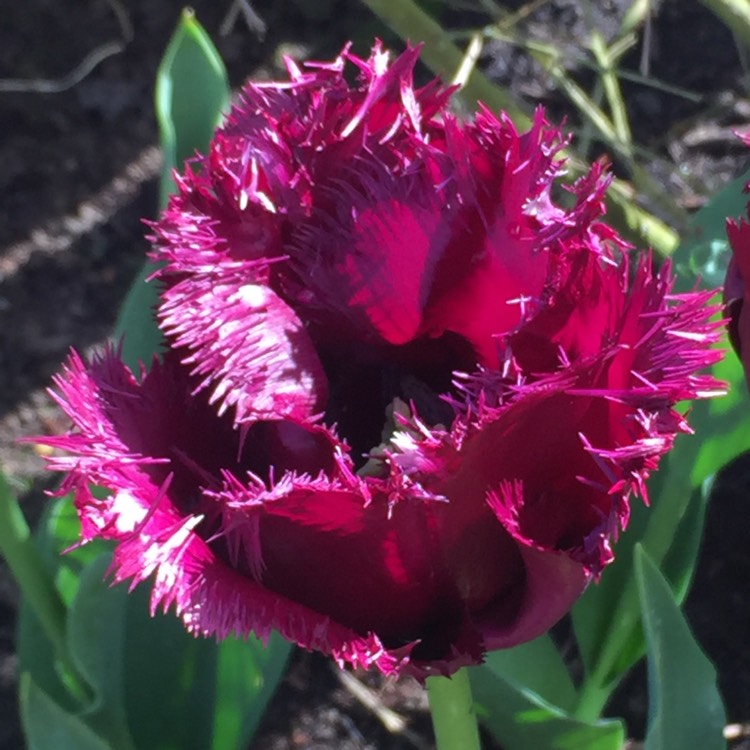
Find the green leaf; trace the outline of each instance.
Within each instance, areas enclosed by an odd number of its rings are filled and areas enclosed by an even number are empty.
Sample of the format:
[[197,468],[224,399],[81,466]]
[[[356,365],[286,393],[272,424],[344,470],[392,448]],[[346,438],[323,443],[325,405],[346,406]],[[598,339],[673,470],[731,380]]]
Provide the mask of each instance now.
[[188,635],[179,619],[172,614],[148,616],[148,592],[142,586],[129,596],[124,654],[125,666],[125,693],[128,715],[138,720],[130,723],[137,747],[164,750],[231,750],[247,745],[282,674],[291,646],[278,635],[272,636],[266,648],[255,637],[243,642],[230,638],[218,643],[210,639],[194,638]]
[[716,364],[711,371],[719,379],[729,384],[729,391],[726,396],[696,403],[690,415],[690,423],[698,437],[678,442],[679,452],[675,458],[675,470],[684,474],[685,467],[690,467],[689,484],[691,488],[699,486],[730,461],[750,448],[750,402],[743,369],[739,360],[725,341],[724,347],[729,349],[723,361]]
[[70,712],[76,711],[81,704],[69,689],[54,649],[27,601],[22,598],[16,626],[16,648],[19,664],[19,673],[31,675],[41,691],[63,710]]
[[[706,509],[710,494],[711,482],[707,480],[702,487],[694,491],[684,514],[677,525],[671,546],[662,561],[662,570],[665,578],[669,584],[677,605],[681,604],[688,592],[697,561],[704,525]],[[636,623],[631,630],[628,639],[621,643],[619,656],[613,667],[614,674],[621,675],[628,671],[646,652],[646,644],[640,617],[640,607],[635,619]],[[638,537],[634,536],[630,540],[634,540]]]
[[[47,504],[35,532],[34,540],[43,561],[54,577],[56,587],[66,605],[70,607],[78,588],[78,579],[85,565],[109,547],[103,542],[95,542],[61,555],[61,551],[71,548],[78,541],[80,525],[70,496]],[[58,662],[54,649],[28,602],[22,598],[17,622],[16,646],[21,672],[29,672],[40,689],[65,710],[72,711],[81,707],[82,696],[71,693],[71,685],[64,669]]]
[[713,485],[713,476],[692,492],[690,501],[674,535],[674,540],[662,562],[662,571],[671,588],[676,602],[680,605],[687,596],[698,559],[705,521],[706,512]]
[[469,669],[477,713],[480,719],[506,750],[621,750],[625,737],[623,724],[617,720],[602,720],[589,723],[578,721],[565,712],[541,699],[539,695],[507,679],[504,674],[490,663],[486,666]]
[[[573,608],[571,614],[577,642],[588,676],[595,671],[602,651],[607,640],[612,637],[614,627],[622,630],[618,637],[618,660],[624,659],[632,665],[632,658],[638,659],[645,652],[641,636],[640,642],[632,643],[633,630],[637,628],[640,608],[634,599],[626,612],[620,611],[617,620],[613,621],[612,614],[621,602],[623,592],[632,575],[632,555],[635,542],[641,538],[647,524],[649,510],[637,501],[632,504],[630,524],[627,531],[622,535],[615,548],[615,561],[605,569],[599,582],[591,584]],[[604,685],[610,685],[609,674]]]
[[730,182],[693,216],[674,257],[680,291],[685,291],[691,288],[696,278],[701,278],[704,288],[717,288],[723,285],[729,247],[726,232],[726,221],[729,216],[735,218],[746,215],[748,196],[743,189],[750,179],[750,170],[743,175]]
[[489,653],[483,665],[479,666],[477,670],[488,670],[524,691],[533,693],[543,700],[564,710],[569,710],[574,707],[576,691],[568,669],[558,649],[548,634],[536,639],[513,648],[497,650]]
[[[638,502],[633,509],[630,526],[616,549],[616,562],[605,570],[600,584],[591,586],[573,609],[573,622],[584,662],[590,668],[594,665],[597,654],[591,649],[594,645],[603,643],[613,626],[611,613],[620,600],[625,586],[632,577],[634,548],[646,527],[650,510]],[[697,560],[711,485],[707,480],[702,486],[691,493],[690,500],[682,516],[672,528],[672,542],[662,561],[662,568],[678,603],[682,602],[687,594]],[[624,631],[619,641],[617,658],[611,669],[611,679],[614,681],[634,665],[645,653],[646,646],[640,621],[640,606],[634,599],[625,617]]]
[[226,70],[219,54],[208,35],[196,19],[191,9],[185,9],[157,70],[155,94],[155,107],[165,161],[161,184],[161,206],[166,205],[167,197],[173,189],[172,170],[178,168],[198,150],[206,154],[211,139],[230,103],[230,93]]
[[[230,105],[230,93],[226,71],[217,50],[191,10],[185,10],[166,50],[158,70],[155,91],[155,105],[164,159],[160,185],[160,207],[164,208],[174,187],[172,172],[198,150],[206,154],[212,135]],[[154,313],[158,300],[157,283],[145,281],[157,269],[148,262],[133,285],[122,306],[115,330],[115,338],[123,337],[123,360],[136,372],[140,362],[149,364],[154,354],[161,350],[162,336],[155,322]]]
[[28,673],[23,672],[20,678],[20,713],[28,750],[115,750],[114,746],[110,745],[89,728],[84,721],[60,706],[39,687]]
[[643,548],[639,545],[635,554],[635,570],[648,649],[647,656],[648,664],[650,705],[649,724],[644,750],[681,750],[694,747],[703,750],[719,750],[727,746],[721,733],[726,721],[724,708],[716,685],[716,673],[714,668],[696,643],[666,581]]
[[114,333],[115,340],[121,341],[122,359],[133,372],[138,373],[141,364],[150,365],[154,355],[162,351],[163,337],[155,319],[155,312],[158,300],[158,290],[155,282],[146,282],[156,268],[148,262],[136,278],[127,295],[120,310]]
[[86,566],[80,576],[78,590],[69,610],[68,621],[68,636],[72,655],[79,669],[95,692],[92,703],[81,715],[87,724],[119,750],[136,750],[128,728],[123,696],[123,647],[127,590],[124,586],[113,588],[103,585],[103,580],[111,562],[111,555],[106,551]]
[[212,733],[212,750],[231,750],[236,747],[244,747],[249,743],[284,672],[292,646],[274,631],[265,646],[258,638],[251,637],[244,641],[229,638],[220,644],[218,654],[215,708]]
[[22,599],[28,611],[34,613],[34,622],[39,637],[49,642],[45,662],[39,662],[40,667],[50,673],[49,682],[54,690],[59,687],[58,694],[63,695],[66,691],[58,679],[57,670],[66,675],[69,685],[76,695],[85,697],[87,690],[84,679],[77,671],[67,648],[65,633],[67,609],[55,583],[53,570],[40,553],[16,497],[4,475],[0,471],[0,554],[18,583]]
[[[134,740],[138,747],[173,750],[203,747],[209,748],[211,739],[211,714],[213,706],[216,657],[216,644],[187,636],[180,620],[172,614],[156,614],[153,619],[149,615],[149,591],[142,586],[130,594],[126,616],[124,690],[128,714],[134,719],[131,723]],[[169,686],[168,690],[154,689],[159,684]]]

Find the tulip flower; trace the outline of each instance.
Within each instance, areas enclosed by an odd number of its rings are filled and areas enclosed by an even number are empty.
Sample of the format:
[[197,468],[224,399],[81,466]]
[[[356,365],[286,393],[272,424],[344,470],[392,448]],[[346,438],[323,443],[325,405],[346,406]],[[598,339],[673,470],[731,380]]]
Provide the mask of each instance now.
[[[419,50],[411,48],[392,61],[378,44],[366,60],[345,49],[332,64],[289,65],[289,82],[248,85],[205,155],[198,155],[177,178],[177,192],[151,230],[160,296],[157,318],[167,345],[151,366],[133,374],[112,347],[87,362],[74,353],[56,380],[56,397],[75,425],[67,435],[45,439],[59,450],[50,466],[67,473],[62,491],[73,490],[84,542],[100,537],[114,541],[113,581],[152,582],[151,610],[174,609],[192,634],[267,636],[273,628],[298,645],[332,655],[339,662],[424,678],[480,662],[486,652],[532,640],[556,623],[611,560],[634,493],[646,499],[645,481],[678,434],[690,430],[676,403],[713,394],[715,381],[697,372],[721,356],[709,346],[718,336],[706,293],[673,294],[669,263],[656,270],[648,253],[637,258],[601,217],[608,178],[600,164],[565,192],[559,188],[565,140],[538,110],[529,131],[520,134],[506,116],[481,109],[471,122],[462,122],[447,109],[452,90],[434,81],[418,89],[411,78]],[[358,69],[357,83],[347,84],[346,67]]]

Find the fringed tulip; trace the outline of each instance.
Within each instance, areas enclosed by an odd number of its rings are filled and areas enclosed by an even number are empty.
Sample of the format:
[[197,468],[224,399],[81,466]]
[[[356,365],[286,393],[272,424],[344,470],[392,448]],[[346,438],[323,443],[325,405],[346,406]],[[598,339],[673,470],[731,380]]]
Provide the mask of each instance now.
[[[626,244],[600,219],[608,179],[599,165],[560,196],[555,184],[564,169],[561,134],[538,111],[528,132],[520,134],[506,116],[481,109],[473,121],[462,123],[447,110],[451,91],[434,82],[416,89],[411,78],[419,50],[410,48],[392,63],[378,45],[366,61],[346,50],[331,64],[289,65],[289,82],[248,85],[206,154],[195,159],[177,179],[178,191],[152,229],[160,297],[158,317],[168,348],[151,367],[133,375],[111,349],[87,363],[74,354],[57,380],[57,399],[76,425],[69,434],[45,442],[61,449],[51,467],[68,473],[63,489],[74,491],[84,539],[114,540],[113,580],[152,581],[152,610],[173,608],[192,633],[217,636],[279,633],[303,647],[329,653],[339,662],[424,677],[480,662],[487,651],[529,641],[552,627],[613,558],[613,543],[627,523],[631,494],[645,495],[645,480],[687,425],[674,404],[714,393],[717,383],[697,371],[717,360],[707,292],[673,295],[669,264],[656,271],[647,253],[632,261]],[[343,76],[348,64],[360,71],[354,87]],[[91,485],[110,490],[104,499]]]

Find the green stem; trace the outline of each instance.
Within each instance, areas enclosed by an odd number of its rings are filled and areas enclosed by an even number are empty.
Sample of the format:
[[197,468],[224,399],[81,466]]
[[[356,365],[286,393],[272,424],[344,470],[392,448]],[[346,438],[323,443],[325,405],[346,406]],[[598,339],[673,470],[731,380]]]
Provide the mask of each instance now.
[[600,719],[614,689],[621,680],[618,679],[606,686],[601,685],[601,675],[593,674],[584,681],[577,696],[575,709],[573,713],[576,719],[589,723]]
[[623,99],[616,68],[617,60],[607,46],[601,34],[597,30],[591,34],[590,49],[601,69],[600,77],[609,106],[612,118],[612,123],[615,135],[618,140],[632,149],[632,134],[630,129],[626,106]]
[[617,37],[621,38],[633,32],[646,23],[648,17],[651,12],[651,0],[633,0],[624,15],[621,22],[621,27]]
[[22,593],[38,620],[45,634],[51,643],[60,662],[66,671],[69,685],[79,698],[87,695],[86,682],[79,674],[68,649],[66,634],[66,623],[67,609],[56,588],[52,577],[33,543],[28,525],[13,493],[5,478],[0,473],[0,553],[10,569]]
[[427,687],[436,742],[437,750],[480,750],[479,734],[469,678],[467,669],[462,668],[450,678],[435,676],[427,678]]

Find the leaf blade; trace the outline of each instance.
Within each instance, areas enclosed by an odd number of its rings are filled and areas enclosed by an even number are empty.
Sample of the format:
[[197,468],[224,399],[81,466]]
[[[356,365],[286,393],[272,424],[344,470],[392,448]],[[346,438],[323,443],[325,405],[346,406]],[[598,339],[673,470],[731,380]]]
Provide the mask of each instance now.
[[635,552],[635,567],[647,646],[650,706],[649,726],[644,750],[681,750],[687,747],[698,747],[702,750],[721,750],[727,746],[721,733],[726,721],[724,708],[716,684],[716,671],[696,642],[682,613],[676,603],[669,585],[640,545]]
[[113,746],[109,744],[95,733],[86,723],[73,713],[61,707],[38,686],[28,672],[23,672],[20,677],[19,690],[20,713],[28,750],[109,750],[114,750]]
[[[198,150],[205,153],[215,130],[229,107],[230,92],[226,70],[220,57],[210,38],[190,10],[185,10],[169,43],[158,69],[155,90],[155,106],[164,160],[160,182],[160,208],[165,208],[170,193],[174,190],[173,170],[179,167]],[[122,339],[122,358],[136,372],[141,362],[149,364],[153,356],[161,351],[163,339],[154,317],[158,299],[158,288],[156,282],[146,282],[157,267],[147,262],[130,289],[121,308],[115,328],[115,339]]]
[[515,684],[507,679],[499,672],[484,667],[474,667],[469,670],[477,711],[480,719],[506,750],[597,750],[621,750],[625,738],[624,727],[619,720],[580,721],[558,708],[546,702],[536,694]]

